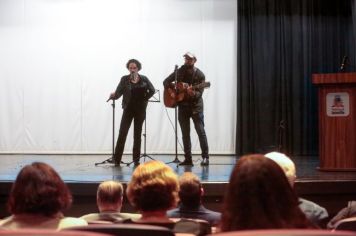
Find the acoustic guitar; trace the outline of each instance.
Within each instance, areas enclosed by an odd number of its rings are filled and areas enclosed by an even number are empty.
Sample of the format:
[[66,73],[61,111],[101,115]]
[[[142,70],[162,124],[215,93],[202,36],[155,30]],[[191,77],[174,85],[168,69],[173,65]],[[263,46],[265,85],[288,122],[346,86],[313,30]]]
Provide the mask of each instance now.
[[[176,87],[174,82],[173,84],[172,82],[172,86],[169,87],[164,89],[164,102],[165,106],[170,108],[174,108],[177,106],[178,102],[180,102],[189,98],[189,96],[187,92],[187,87],[188,89],[189,85],[190,84],[182,82],[178,82]],[[211,82],[202,82],[202,83],[195,85],[192,86],[192,89],[194,89],[209,88],[211,84],[209,83]]]

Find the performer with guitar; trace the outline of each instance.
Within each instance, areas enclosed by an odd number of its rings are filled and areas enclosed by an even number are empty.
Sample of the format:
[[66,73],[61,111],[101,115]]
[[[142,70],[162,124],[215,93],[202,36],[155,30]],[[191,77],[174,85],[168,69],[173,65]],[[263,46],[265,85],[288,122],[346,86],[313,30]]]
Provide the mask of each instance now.
[[[165,88],[164,97],[165,105],[168,107],[174,107],[178,104],[178,118],[181,129],[185,156],[185,160],[178,165],[188,165],[193,166],[191,149],[190,128],[190,117],[193,120],[195,129],[198,135],[203,159],[201,163],[202,166],[209,165],[209,151],[206,133],[204,127],[204,121],[203,102],[202,95],[205,87],[209,87],[210,83],[205,83],[205,76],[201,70],[194,66],[197,60],[194,54],[188,52],[184,54],[185,62],[179,69],[171,74],[164,80],[163,84]],[[176,75],[177,72],[177,84],[174,83]]]
[[146,110],[149,98],[151,98],[155,92],[155,88],[147,77],[137,72],[141,70],[141,63],[135,59],[131,59],[126,63],[126,68],[129,70],[130,74],[122,77],[117,87],[115,92],[111,93],[108,101],[111,99],[118,99],[122,96],[123,97],[122,104],[123,112],[119,130],[119,134],[112,162],[117,166],[120,166],[126,139],[126,138],[133,119],[134,123],[133,161],[135,166],[139,165],[142,127],[146,114]]

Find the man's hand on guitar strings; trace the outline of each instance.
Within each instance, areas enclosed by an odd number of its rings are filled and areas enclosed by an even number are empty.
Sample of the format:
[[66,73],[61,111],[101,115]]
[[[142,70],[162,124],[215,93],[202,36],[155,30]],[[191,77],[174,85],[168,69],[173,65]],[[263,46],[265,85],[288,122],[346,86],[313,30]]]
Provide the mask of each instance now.
[[192,87],[193,86],[189,86],[187,89],[187,91],[188,95],[192,97],[195,96],[195,92]]

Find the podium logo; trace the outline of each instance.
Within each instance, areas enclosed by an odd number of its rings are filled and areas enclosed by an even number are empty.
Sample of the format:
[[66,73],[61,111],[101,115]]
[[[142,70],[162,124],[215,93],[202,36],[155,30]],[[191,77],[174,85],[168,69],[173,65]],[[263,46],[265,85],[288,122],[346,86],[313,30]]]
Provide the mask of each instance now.
[[326,97],[327,113],[327,115],[332,117],[335,116],[348,116],[349,114],[349,94],[345,92],[341,92],[339,93],[328,93]]

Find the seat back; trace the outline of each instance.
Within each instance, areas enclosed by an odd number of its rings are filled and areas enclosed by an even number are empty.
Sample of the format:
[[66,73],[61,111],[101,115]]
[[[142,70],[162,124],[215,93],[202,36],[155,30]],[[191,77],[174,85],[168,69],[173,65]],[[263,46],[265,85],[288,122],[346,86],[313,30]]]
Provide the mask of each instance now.
[[34,229],[30,228],[28,229],[10,229],[12,230],[2,229],[0,231],[0,236],[110,236],[110,234],[98,233],[94,232],[82,231],[72,231],[68,230],[64,231],[60,231],[53,229],[54,230],[46,229]]
[[345,231],[335,231],[316,229],[275,229],[269,230],[271,229],[268,229],[264,230],[247,230],[235,231],[220,233],[213,234],[212,236],[355,236],[355,232]]
[[167,228],[163,227],[150,225],[132,224],[102,224],[98,225],[92,224],[91,225],[85,226],[80,226],[72,227],[62,230],[69,230],[74,231],[72,230],[86,231],[104,233],[119,236],[174,236],[173,232]]
[[341,230],[356,231],[356,217],[349,217],[351,218],[346,218],[339,221],[335,224],[335,230]]
[[173,230],[176,233],[187,233],[192,234],[198,236],[202,236],[207,235],[212,233],[212,229],[208,221],[203,220],[199,219],[181,219],[176,222],[174,227]]

